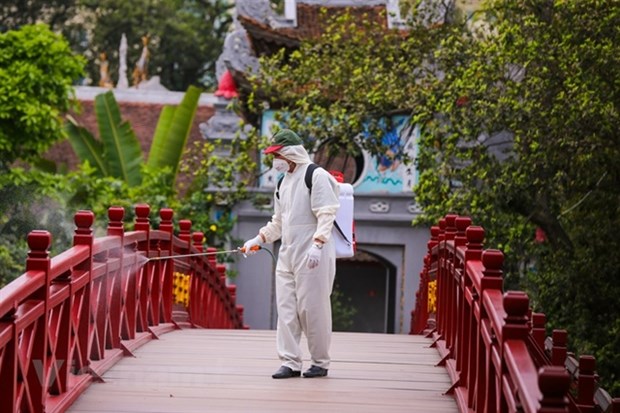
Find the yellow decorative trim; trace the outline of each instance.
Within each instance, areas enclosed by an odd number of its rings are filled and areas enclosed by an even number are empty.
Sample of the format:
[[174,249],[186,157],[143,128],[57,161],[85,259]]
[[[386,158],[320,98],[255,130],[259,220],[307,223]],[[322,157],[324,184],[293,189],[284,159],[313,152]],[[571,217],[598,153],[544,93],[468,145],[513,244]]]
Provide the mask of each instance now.
[[176,271],[173,275],[173,295],[175,304],[182,304],[187,307],[189,303],[190,277],[190,275],[184,274]]
[[438,281],[434,280],[433,281],[429,281],[428,286],[428,313],[431,314],[436,313],[436,305],[437,299],[436,294],[437,286],[437,282]]

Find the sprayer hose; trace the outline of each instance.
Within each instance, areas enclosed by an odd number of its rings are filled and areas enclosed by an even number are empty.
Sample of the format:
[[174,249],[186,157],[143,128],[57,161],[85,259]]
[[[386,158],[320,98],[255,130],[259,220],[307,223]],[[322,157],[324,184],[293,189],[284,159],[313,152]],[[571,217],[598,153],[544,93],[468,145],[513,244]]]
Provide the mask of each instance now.
[[277,262],[276,258],[275,256],[271,250],[267,248],[263,247],[261,247],[260,250],[263,250],[268,252],[271,256],[274,263],[274,266]]

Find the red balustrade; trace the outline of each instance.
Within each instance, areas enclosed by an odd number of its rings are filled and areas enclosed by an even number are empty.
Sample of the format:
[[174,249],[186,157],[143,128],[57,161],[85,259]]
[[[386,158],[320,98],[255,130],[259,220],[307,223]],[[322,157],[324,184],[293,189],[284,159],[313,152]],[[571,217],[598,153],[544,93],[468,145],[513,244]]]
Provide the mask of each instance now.
[[[597,412],[620,413],[620,399],[611,399],[607,393],[596,386],[595,359],[590,356],[581,356],[578,361],[567,353],[567,333],[563,330],[554,330],[551,338],[545,337],[545,315],[531,312],[528,295],[520,291],[503,291],[503,252],[496,250],[483,250],[484,229],[473,225],[470,218],[449,214],[432,227],[423,269],[420,274],[420,286],[416,296],[416,306],[412,313],[411,334],[425,334],[434,339],[433,344],[442,356],[439,364],[447,367],[453,385],[446,391],[454,395],[461,412],[593,413]],[[428,284],[436,280],[436,314],[428,314]]]
[[235,304],[235,288],[226,284],[225,267],[216,263],[215,256],[154,260],[148,258],[202,252],[203,233],[190,234],[191,221],[180,221],[180,236],[173,235],[172,209],[161,209],[159,230],[152,229],[149,220],[150,206],[136,205],[134,231],[125,231],[123,207],[111,207],[108,212],[109,223],[106,236],[95,238],[91,227],[95,218],[91,211],[77,211],[74,220],[76,227],[73,247],[52,258],[48,254],[52,239],[48,231],[32,231],[28,237],[29,250],[25,273],[0,290],[0,412],[60,412],[65,410],[92,381],[100,379],[102,374],[125,355],[130,355],[134,349],[161,334],[179,327],[173,318],[173,273],[180,270],[192,276],[187,319],[193,327],[246,328],[243,324],[243,308]]

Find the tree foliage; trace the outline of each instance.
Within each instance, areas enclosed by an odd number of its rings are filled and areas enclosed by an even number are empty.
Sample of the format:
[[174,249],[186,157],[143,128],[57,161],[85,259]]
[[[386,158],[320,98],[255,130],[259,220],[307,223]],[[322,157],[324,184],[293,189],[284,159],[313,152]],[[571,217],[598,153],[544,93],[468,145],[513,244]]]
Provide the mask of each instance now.
[[[249,102],[249,109],[258,112],[266,106],[282,109],[287,115],[283,122],[303,135],[310,150],[318,143],[333,138],[333,145],[338,152],[344,148],[354,155],[358,145],[372,152],[382,152],[380,120],[385,116],[405,111],[413,105],[411,98],[416,78],[413,64],[421,64],[426,46],[427,32],[406,36],[397,31],[384,29],[382,24],[371,16],[365,15],[360,18],[344,12],[329,19],[330,23],[321,37],[304,41],[298,49],[290,53],[284,49],[275,55],[262,58],[259,72],[251,78],[254,90]],[[358,139],[362,132],[368,132],[368,139]],[[327,13],[327,9],[321,9],[321,13]]]
[[[524,2],[496,0],[470,17],[438,10],[410,7],[411,24],[407,33],[388,30],[368,19],[339,16],[321,38],[304,41],[299,49],[264,58],[260,70],[253,79],[255,89],[248,106],[259,112],[266,106],[282,109],[284,123],[299,130],[309,147],[316,147],[316,141],[331,137],[334,152],[349,148],[354,140],[373,153],[380,152],[380,129],[371,128],[380,118],[396,111],[407,112],[422,131],[416,164],[420,177],[414,196],[424,212],[415,223],[432,223],[450,211],[470,216],[487,230],[486,246],[502,249],[506,254],[506,288],[519,287],[528,289],[534,309],[547,313],[550,328],[567,328],[576,353],[596,355],[602,382],[613,392],[620,393],[620,344],[618,333],[620,326],[620,259],[617,233],[620,228],[620,42],[620,3],[587,1],[578,2],[537,0]],[[536,228],[542,229],[547,239],[542,243],[533,242]]]
[[93,84],[98,84],[100,77],[98,60],[101,53],[106,53],[112,80],[118,82],[119,50],[122,34],[126,35],[128,43],[127,60],[129,76],[142,51],[142,37],[148,34],[150,57],[148,68],[148,76],[160,76],[162,84],[171,90],[184,91],[191,85],[199,85],[209,89],[216,85],[215,62],[220,54],[225,36],[232,18],[230,12],[231,6],[227,0],[164,0],[155,2],[148,0],[125,1],[121,0],[56,0],[48,1],[32,0],[28,1],[20,0],[15,4],[0,5],[0,31],[19,28],[23,25],[38,22],[48,23],[53,30],[64,35],[74,51],[84,56],[88,60],[87,71],[88,77]]
[[76,102],[71,99],[73,91],[72,84],[81,75],[83,68],[83,59],[74,55],[65,39],[51,32],[46,25],[26,25],[19,29],[0,34],[0,169],[5,169],[17,159],[31,160],[62,137],[62,115],[71,108],[75,108]]
[[[567,329],[578,353],[595,355],[599,363],[599,373],[611,391],[619,392],[620,348],[617,332],[620,309],[618,301],[620,274],[617,250],[620,246],[616,234],[620,226],[620,87],[620,47],[616,40],[620,34],[620,5],[608,2],[513,2],[495,1],[490,3],[482,24],[469,36],[453,36],[455,47],[443,47],[435,53],[434,64],[442,77],[426,77],[433,87],[425,89],[426,113],[416,113],[416,120],[425,126],[419,163],[422,175],[416,193],[419,202],[434,218],[447,210],[470,215],[493,235],[490,241],[507,252],[511,265],[507,267],[509,286],[519,283],[529,291],[535,308],[548,314],[551,327]],[[547,240],[542,246],[532,243],[536,226],[544,231]]]
[[132,70],[140,55],[142,48],[141,37],[148,35],[150,57],[148,67],[149,76],[159,76],[163,85],[172,90],[184,91],[191,85],[200,85],[206,88],[211,88],[218,83],[215,74],[215,63],[221,52],[224,39],[231,21],[229,2],[222,0],[167,0],[155,2],[143,0],[129,2],[122,0],[81,0],[87,21],[86,27],[92,27],[84,52],[89,58],[89,75],[96,83],[99,79],[99,74],[95,59],[102,52],[106,53],[110,62],[110,71],[114,81],[118,81],[115,75],[118,71],[118,52],[122,34],[126,35],[128,43],[128,70]]
[[22,25],[33,25],[39,23],[46,23],[54,32],[58,32],[67,26],[67,20],[76,13],[77,0],[16,0],[11,2],[3,2],[0,5],[0,32],[19,29]]
[[239,202],[249,199],[252,195],[248,190],[249,184],[254,178],[253,173],[256,168],[256,163],[251,155],[258,144],[258,130],[250,128],[243,128],[246,136],[239,135],[229,143],[218,141],[197,142],[188,150],[187,159],[181,167],[181,172],[194,177],[192,181],[180,211],[180,215],[195,217],[195,222],[199,228],[203,228],[208,244],[217,247],[224,247],[239,246],[232,237],[231,232],[236,222],[234,208]]

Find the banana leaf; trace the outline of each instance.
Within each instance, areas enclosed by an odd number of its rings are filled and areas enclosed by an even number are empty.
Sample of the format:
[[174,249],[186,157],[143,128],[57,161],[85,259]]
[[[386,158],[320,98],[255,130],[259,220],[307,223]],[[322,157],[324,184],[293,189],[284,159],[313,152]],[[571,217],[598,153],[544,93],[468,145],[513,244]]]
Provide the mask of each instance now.
[[93,135],[85,128],[79,125],[77,121],[71,116],[67,114],[67,121],[65,124],[65,130],[68,136],[69,141],[74,151],[82,163],[88,161],[91,166],[97,170],[100,176],[108,176],[108,168],[104,158],[103,157],[103,146],[101,142],[95,139]]
[[140,184],[141,180],[141,166],[143,159],[142,152],[138,141],[129,123],[121,121],[120,110],[112,92],[112,90],[103,94],[97,95],[95,99],[95,110],[104,151],[104,158],[109,168],[109,175],[124,180],[130,186],[135,186]]
[[154,134],[147,163],[149,167],[158,167],[163,166],[164,162],[165,145],[172,121],[176,108],[177,107],[167,105],[162,108]]
[[162,168],[167,166],[171,167],[173,174],[173,183],[176,178],[179,168],[182,155],[191,129],[201,93],[200,89],[191,85],[187,90],[181,103],[177,107],[165,106],[160,115],[153,140],[148,160],[148,166],[153,169]]

